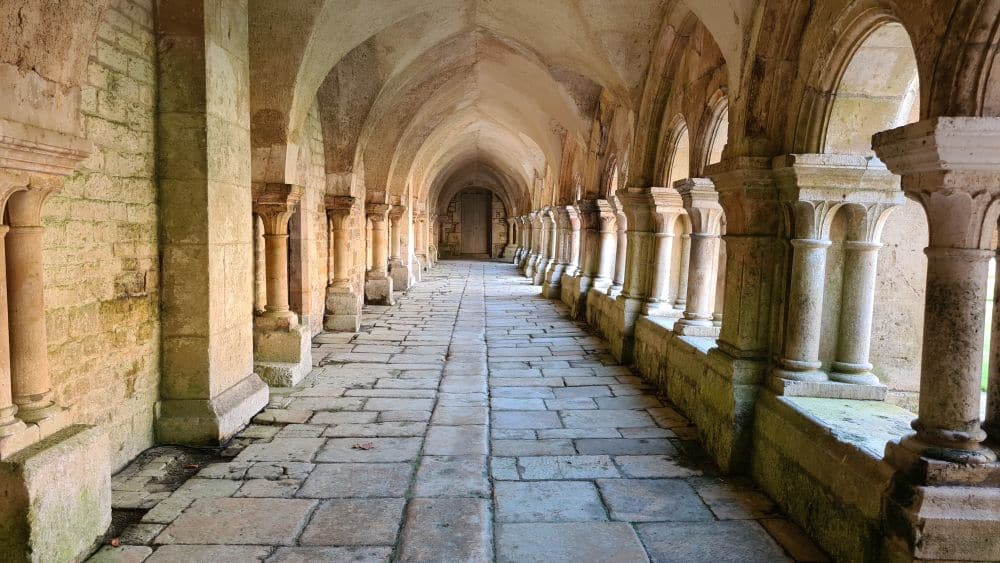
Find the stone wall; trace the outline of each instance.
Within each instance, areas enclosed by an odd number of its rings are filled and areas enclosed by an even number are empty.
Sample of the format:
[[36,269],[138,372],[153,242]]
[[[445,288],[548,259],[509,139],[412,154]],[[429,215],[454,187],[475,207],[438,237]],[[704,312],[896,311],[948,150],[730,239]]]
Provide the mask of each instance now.
[[325,203],[326,186],[322,130],[319,122],[318,111],[314,105],[307,118],[303,131],[304,142],[300,150],[298,175],[304,189],[303,196],[298,208],[290,221],[290,304],[292,309],[300,313],[302,325],[309,327],[314,336],[322,330],[327,280],[328,258],[328,234]]
[[[440,231],[439,246],[438,252],[441,257],[455,257],[460,256],[462,247],[461,198],[462,194],[476,192],[488,192],[484,189],[473,188],[464,190],[454,196],[447,206],[446,212],[439,215],[438,222]],[[503,203],[495,193],[489,192],[491,196],[491,215],[492,219],[490,244],[491,250],[491,257],[501,256],[507,243],[508,233],[507,215]]]
[[94,144],[94,152],[43,209],[45,227],[45,281],[51,376],[59,403],[70,405],[75,422],[100,425],[110,437],[114,468],[118,468],[153,443],[153,419],[159,381],[159,263],[157,229],[157,191],[154,169],[155,131],[155,46],[151,0],[114,0],[108,8],[89,61],[87,84],[83,85],[81,102],[83,133]]

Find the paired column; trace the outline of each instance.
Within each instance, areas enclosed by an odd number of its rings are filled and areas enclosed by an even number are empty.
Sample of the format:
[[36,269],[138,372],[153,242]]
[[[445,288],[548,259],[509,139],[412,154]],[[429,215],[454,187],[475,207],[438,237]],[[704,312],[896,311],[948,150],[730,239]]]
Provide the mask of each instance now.
[[[922,205],[927,215],[930,238],[927,255],[927,270],[918,418],[911,424],[916,433],[901,440],[901,447],[920,456],[973,466],[997,460],[996,451],[983,445],[986,436],[980,416],[980,386],[985,327],[984,306],[992,239],[997,226],[995,208],[1000,199],[1000,138],[997,118],[935,118],[875,135],[873,142],[877,154],[902,180],[903,191]],[[897,451],[891,456],[896,464],[908,465],[907,457]],[[997,373],[990,373],[991,380],[1000,377]]]
[[332,257],[332,264],[329,270],[324,325],[327,330],[336,331],[356,332],[360,326],[361,307],[360,296],[355,291],[350,277],[353,257],[350,250],[350,219],[357,198],[349,196],[327,196],[325,203],[330,229],[330,253]]
[[289,221],[302,196],[303,188],[295,185],[273,183],[254,186],[254,211],[262,221],[265,241],[266,301],[264,313],[256,318],[254,330],[254,361],[255,371],[264,381],[273,386],[293,386],[307,375],[311,368],[310,334],[308,329],[300,325],[298,316],[289,307],[288,256]]
[[596,249],[590,252],[593,263],[590,268],[594,276],[593,287],[599,291],[606,291],[612,284],[615,266],[617,246],[616,224],[614,211],[609,202],[605,200],[597,200],[597,215],[598,229],[596,241]]
[[610,200],[615,218],[615,235],[616,239],[615,250],[615,255],[613,261],[613,270],[612,283],[608,289],[608,296],[617,297],[623,291],[627,263],[628,245],[628,220],[621,203],[616,195]]
[[[550,249],[552,258],[546,271],[542,294],[550,298],[561,298],[563,275],[569,272],[572,261],[571,252],[572,222],[576,222],[577,244],[578,251],[579,220],[575,209],[570,206],[558,206],[551,209],[554,223],[551,231],[552,237],[550,244]],[[573,221],[569,218],[573,215]]]
[[681,235],[681,255],[679,265],[678,287],[674,304],[674,308],[682,311],[685,309],[687,297],[687,290],[689,279],[689,267],[691,248],[691,238],[689,233],[685,233]]
[[367,204],[366,209],[367,218],[371,225],[371,238],[369,242],[372,256],[372,264],[366,275],[365,298],[369,303],[389,305],[393,304],[393,281],[388,272],[388,260],[389,228],[388,214],[391,207],[387,204]]
[[827,249],[831,246],[830,241],[814,238],[799,238],[791,240],[792,256],[790,279],[788,290],[788,306],[784,334],[784,345],[779,367],[775,368],[774,375],[782,380],[799,381],[826,381],[828,376],[820,370],[822,364],[819,360],[820,333],[823,304]]
[[389,229],[389,237],[390,255],[389,270],[393,283],[393,291],[400,291],[408,289],[410,280],[410,275],[408,264],[404,257],[402,250],[402,241],[406,226],[404,219],[407,207],[400,205],[394,205],[390,208],[389,217],[390,222]]
[[650,189],[653,199],[653,208],[655,230],[654,235],[655,240],[653,261],[640,267],[652,268],[649,293],[643,312],[648,315],[663,316],[672,316],[676,314],[670,294],[672,290],[671,283],[674,264],[673,258],[675,229],[679,217],[685,213],[680,195],[668,188],[655,187]]
[[675,323],[675,333],[696,336],[718,336],[718,329],[713,322],[719,263],[720,238],[723,213],[714,184],[706,178],[689,178],[675,182],[674,186],[680,194],[691,223],[692,230],[690,238],[684,317]]
[[539,257],[541,232],[540,225],[541,223],[540,212],[536,211],[529,214],[528,218],[530,230],[530,241],[529,250],[523,265],[524,269],[524,275],[530,279],[533,279]]
[[655,210],[656,205],[652,189],[640,188],[625,188],[618,191],[617,196],[627,217],[627,253],[623,287],[616,299],[617,315],[614,326],[609,336],[611,351],[621,363],[631,361],[634,344],[634,325],[639,315],[646,312],[653,274],[651,266],[654,262],[654,232],[658,228]]
[[540,212],[540,237],[539,254],[535,264],[534,270],[533,283],[536,285],[543,285],[548,267],[553,260],[556,228],[556,224],[549,208],[545,208]]

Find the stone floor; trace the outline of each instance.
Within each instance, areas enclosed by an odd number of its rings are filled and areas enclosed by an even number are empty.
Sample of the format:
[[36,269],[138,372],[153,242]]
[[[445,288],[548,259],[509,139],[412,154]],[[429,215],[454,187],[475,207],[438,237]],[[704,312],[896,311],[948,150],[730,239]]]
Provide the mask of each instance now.
[[133,496],[142,470],[116,480],[116,498],[153,508],[122,534],[119,547],[106,546],[92,561],[387,561],[741,561],[823,560],[823,555],[758,492],[744,482],[719,475],[695,440],[696,432],[683,417],[610,356],[605,343],[566,317],[566,308],[545,298],[509,265],[489,262],[444,262],[393,307],[369,307],[361,334],[323,334],[314,340],[315,371],[299,387],[273,390],[271,405],[233,443],[239,453],[230,462],[209,464],[174,491],[141,498]]

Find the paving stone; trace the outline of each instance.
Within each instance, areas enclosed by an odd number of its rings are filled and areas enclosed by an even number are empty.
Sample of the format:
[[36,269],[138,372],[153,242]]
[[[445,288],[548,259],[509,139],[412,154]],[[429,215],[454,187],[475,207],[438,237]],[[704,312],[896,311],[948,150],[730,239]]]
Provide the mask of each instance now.
[[519,480],[520,478],[517,467],[517,458],[495,457],[490,458],[491,475],[494,480]]
[[375,422],[379,413],[362,411],[340,412],[334,412],[322,411],[314,414],[309,423],[316,424],[332,425],[339,424],[363,424]]
[[285,424],[290,423],[306,423],[314,413],[310,410],[269,409],[266,409],[254,417],[254,422],[261,423]]
[[400,552],[397,562],[446,561],[493,561],[492,536],[490,522],[490,505],[488,500],[471,498],[453,499],[431,499],[417,498],[410,502],[407,512],[406,524],[402,532]]
[[[316,456],[316,461],[321,462],[391,462],[408,461],[416,459],[422,443],[422,438],[330,438]],[[370,444],[371,448],[365,449]]]
[[247,438],[270,439],[274,437],[282,428],[278,426],[270,425],[252,424],[239,433],[240,438]]
[[395,543],[402,516],[405,500],[401,498],[397,499],[372,498],[374,499],[339,499],[324,501],[318,508],[300,538],[299,543],[304,546],[315,545],[356,546],[391,545]]
[[315,464],[300,462],[263,462],[254,464],[247,470],[246,477],[250,479],[296,479],[300,480],[305,479],[314,468]]
[[425,389],[436,390],[441,382],[436,378],[409,378],[405,379],[391,378],[383,378],[378,380],[375,386],[376,389]]
[[646,554],[634,531],[628,524],[620,522],[574,522],[562,523],[498,524],[497,531],[496,562],[501,563],[545,563],[557,561],[566,562],[637,563],[649,561]]
[[327,428],[322,434],[327,437],[378,437],[423,436],[426,430],[426,423],[420,422],[396,422],[386,422],[363,424],[339,424]]
[[487,407],[471,406],[464,407],[460,406],[439,406],[435,409],[431,420],[431,424],[442,425],[485,425],[489,423],[488,415],[488,411]]
[[149,545],[157,535],[165,528],[165,524],[138,523],[130,526],[121,533],[120,539],[123,544],[138,545]]
[[708,561],[723,563],[761,563],[790,561],[776,543],[756,521],[712,521],[708,522],[675,522],[638,524],[637,531],[651,558],[656,561],[671,562]]
[[365,405],[364,410],[371,411],[389,411],[393,410],[402,411],[430,411],[434,405],[434,399],[411,399],[389,398],[370,398]]
[[816,563],[829,561],[829,559],[797,525],[783,518],[766,518],[758,521],[795,561],[805,563]]
[[483,393],[487,392],[487,378],[479,376],[453,376],[449,375],[441,380],[440,387],[440,392],[451,393]]
[[538,439],[565,439],[588,438],[618,438],[622,436],[619,430],[612,428],[557,428],[553,429],[541,429],[537,430]]
[[235,461],[240,462],[273,461],[286,461],[309,462],[324,443],[322,438],[285,438],[277,441],[255,444],[248,446],[236,457]]
[[641,409],[662,407],[662,403],[658,398],[648,395],[634,395],[636,396],[612,397],[600,397],[595,399],[598,408],[603,409],[619,410],[630,409]]
[[673,456],[659,455],[625,455],[623,456],[614,456],[614,461],[624,477],[641,478],[683,478],[701,475],[701,470],[694,468],[686,467],[680,463]]
[[712,513],[690,485],[682,479],[616,479],[614,480],[599,480],[598,483],[613,520],[630,521],[687,521],[714,520]]
[[316,424],[288,424],[275,435],[275,439],[282,440],[286,438],[300,438],[319,437],[327,427],[326,425]]
[[225,479],[209,479],[193,478],[188,480],[173,493],[174,497],[206,498],[215,497],[230,497],[240,486],[242,482]]
[[523,479],[577,479],[614,478],[620,475],[610,456],[596,455],[577,455],[575,456],[550,456],[522,457],[518,458],[518,464]]
[[432,389],[411,389],[389,388],[377,388],[375,389],[354,389],[345,391],[345,396],[354,397],[389,398],[428,398],[433,399],[437,394],[436,390]]
[[493,398],[491,401],[491,408],[494,410],[510,410],[514,411],[535,410],[546,410],[546,403],[541,399],[528,399],[498,398]]
[[606,386],[582,386],[576,387],[557,388],[552,390],[555,398],[561,399],[582,398],[607,397],[611,396],[611,390]]
[[492,440],[491,454],[495,456],[535,456],[558,455],[573,455],[577,453],[571,440],[565,439],[556,439],[552,440]]
[[545,400],[545,404],[548,410],[579,410],[594,409],[598,408],[593,399],[581,397],[579,398],[553,399]]
[[617,380],[613,377],[598,377],[563,377],[566,387],[581,386],[588,386],[611,385],[616,384]]
[[540,481],[524,482],[502,481],[494,484],[494,491],[496,507],[495,521],[500,522],[566,522],[607,520],[607,515],[593,483],[574,481]]
[[197,500],[164,530],[155,540],[157,544],[200,544],[267,545],[292,545],[313,509],[315,501],[300,499],[232,498],[211,498]]
[[536,439],[536,430],[528,429],[506,428],[496,428],[490,427],[491,437],[495,439],[520,439],[531,440]]
[[392,546],[378,547],[363,546],[359,547],[305,547],[279,548],[268,561],[268,563],[308,563],[331,562],[374,563],[388,563],[392,550]]
[[296,409],[306,411],[352,411],[361,410],[362,406],[367,399],[360,397],[307,397],[293,399],[288,406],[289,409]]
[[675,455],[677,451],[673,444],[667,439],[657,438],[627,439],[621,438],[617,439],[587,438],[576,440],[576,448],[582,454],[636,455]]
[[238,491],[232,496],[237,497],[283,498],[292,498],[302,483],[302,480],[292,479],[279,479],[275,480],[267,479],[250,479],[245,481]]
[[742,519],[753,519],[766,517],[774,515],[778,510],[774,503],[765,495],[758,491],[753,490],[749,486],[726,482],[715,479],[700,479],[690,481],[698,494],[719,520]]
[[295,496],[306,498],[371,497],[403,497],[409,487],[414,467],[409,463],[323,463],[318,465]]
[[429,420],[431,416],[431,411],[426,411],[398,410],[400,411],[384,411],[378,414],[378,420],[381,422],[425,422]]
[[420,497],[448,497],[489,496],[489,482],[487,478],[487,456],[433,456],[429,455],[421,458],[420,466],[417,472],[414,488],[414,495]]
[[567,428],[611,428],[630,427],[651,426],[655,424],[652,419],[646,412],[633,410],[597,410],[593,411],[581,410],[572,410],[561,412],[563,422]]
[[487,393],[445,393],[443,392],[438,394],[438,406],[487,406]]
[[214,563],[239,563],[255,561],[263,561],[270,554],[270,548],[261,546],[223,545],[169,545],[158,548],[145,562],[160,563],[197,562],[210,561]]
[[668,407],[661,407],[659,408],[650,408],[647,411],[654,419],[658,425],[669,428],[688,426],[690,423],[685,417],[672,408]]
[[127,545],[123,545],[119,547],[104,546],[88,560],[88,563],[142,563],[153,552],[152,548],[145,546]]
[[486,426],[476,425],[468,426],[431,426],[427,433],[423,453],[427,455],[442,455],[446,456],[467,455],[486,455],[488,451],[487,436],[488,430]]
[[527,399],[531,398],[544,399],[556,398],[552,388],[546,387],[494,387],[489,391],[492,398],[522,398]]
[[185,510],[190,506],[194,499],[190,497],[172,497],[160,502],[143,516],[141,521],[145,523],[149,523],[168,524],[172,522]]
[[618,430],[623,438],[676,438],[677,436],[673,430],[656,427],[639,427],[635,428],[619,428]]
[[557,413],[548,411],[493,411],[491,414],[491,423],[494,428],[526,428],[530,429],[547,428],[559,428],[563,426]]

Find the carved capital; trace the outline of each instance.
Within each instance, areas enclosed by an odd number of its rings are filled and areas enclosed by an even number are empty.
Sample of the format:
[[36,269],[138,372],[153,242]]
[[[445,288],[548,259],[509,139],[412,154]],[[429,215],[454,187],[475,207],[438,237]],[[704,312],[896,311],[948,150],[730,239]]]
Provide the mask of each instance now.
[[724,216],[722,208],[719,202],[719,196],[712,181],[706,178],[687,178],[673,182],[674,189],[680,194],[684,208],[688,213],[692,226],[692,232],[704,234],[721,234],[722,222]]
[[389,217],[393,222],[398,221],[402,217],[406,210],[406,206],[400,205],[393,205],[389,211]]
[[267,183],[252,185],[252,192],[254,204],[253,209],[255,214],[261,217],[266,235],[288,235],[288,222],[296,207],[300,201],[303,193],[303,187],[292,184]]
[[772,235],[777,232],[781,215],[779,205],[779,199],[772,172],[770,159],[759,157],[736,157],[706,167],[706,175],[712,180],[719,195],[719,202],[725,213],[728,234],[759,235]]
[[370,203],[366,204],[365,211],[367,218],[373,222],[383,222],[387,220],[387,216],[391,206],[387,204],[374,204]]

